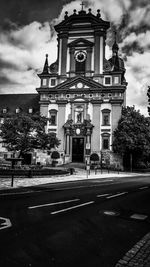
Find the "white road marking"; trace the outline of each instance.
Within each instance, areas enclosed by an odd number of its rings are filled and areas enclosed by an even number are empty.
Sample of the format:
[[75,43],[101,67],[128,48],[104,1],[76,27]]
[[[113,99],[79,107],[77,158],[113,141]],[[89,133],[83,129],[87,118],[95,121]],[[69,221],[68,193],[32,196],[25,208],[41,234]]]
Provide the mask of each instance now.
[[110,195],[111,194],[100,194],[102,195],[97,195],[97,197],[102,197]]
[[143,220],[147,219],[148,216],[147,215],[139,214],[134,214],[130,216],[130,218],[139,220]]
[[147,186],[139,188],[139,190],[149,189],[148,188],[150,187]]
[[55,214],[64,212],[70,210],[78,208],[84,206],[89,205],[94,203],[94,201],[89,201],[91,202],[88,202],[74,206],[67,208],[52,212],[51,213],[53,216]]
[[11,222],[8,218],[0,217],[0,220],[3,220],[5,222],[1,222],[0,225],[0,230],[2,230],[8,228],[12,226]]
[[120,193],[113,195],[107,197],[107,199],[113,198],[129,193],[127,192],[124,192]]
[[74,200],[69,200],[57,202],[44,204],[39,205],[35,206],[31,206],[27,208],[29,209],[34,209],[43,207],[56,205],[61,204],[73,202],[79,201],[81,199],[72,199]]

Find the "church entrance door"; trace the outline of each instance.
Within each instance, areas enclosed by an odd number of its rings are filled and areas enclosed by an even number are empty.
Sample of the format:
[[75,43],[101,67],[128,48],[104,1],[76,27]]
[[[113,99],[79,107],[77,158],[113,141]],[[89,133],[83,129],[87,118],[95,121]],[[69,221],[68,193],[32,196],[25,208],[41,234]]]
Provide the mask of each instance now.
[[72,162],[83,162],[84,152],[84,138],[74,137],[72,140]]

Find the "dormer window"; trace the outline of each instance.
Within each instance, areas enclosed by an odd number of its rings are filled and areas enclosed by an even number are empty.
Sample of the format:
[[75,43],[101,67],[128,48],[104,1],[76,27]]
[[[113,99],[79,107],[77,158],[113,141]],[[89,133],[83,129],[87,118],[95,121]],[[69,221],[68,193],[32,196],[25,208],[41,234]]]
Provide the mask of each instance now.
[[111,78],[112,77],[108,76],[104,78],[104,84],[107,85],[111,85],[112,83]]
[[56,79],[52,78],[51,81],[51,86],[55,86],[56,84]]
[[114,84],[119,84],[119,78],[120,77],[116,76],[114,78]]
[[43,81],[42,85],[45,86],[47,85],[47,79],[43,79],[42,83]]

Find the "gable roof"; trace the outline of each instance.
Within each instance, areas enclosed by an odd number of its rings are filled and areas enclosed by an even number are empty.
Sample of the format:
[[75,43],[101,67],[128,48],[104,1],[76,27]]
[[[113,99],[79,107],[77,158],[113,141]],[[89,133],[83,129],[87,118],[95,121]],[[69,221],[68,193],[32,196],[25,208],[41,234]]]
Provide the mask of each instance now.
[[9,109],[8,110],[8,112],[13,113],[16,111],[16,108],[21,108],[22,111],[27,112],[28,112],[29,108],[33,108],[33,110],[34,112],[39,110],[39,95],[37,94],[0,94],[0,114],[2,114],[2,110],[5,108]]

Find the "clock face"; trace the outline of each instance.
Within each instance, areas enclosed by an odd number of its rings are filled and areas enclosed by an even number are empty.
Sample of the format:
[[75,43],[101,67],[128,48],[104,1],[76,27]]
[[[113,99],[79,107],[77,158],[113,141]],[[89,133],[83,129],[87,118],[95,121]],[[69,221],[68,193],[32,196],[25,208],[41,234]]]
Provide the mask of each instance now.
[[82,88],[83,86],[84,85],[80,82],[78,83],[77,84],[77,88]]
[[82,51],[78,51],[77,53],[76,51],[75,57],[76,61],[81,62],[85,61],[86,59],[86,52]]

